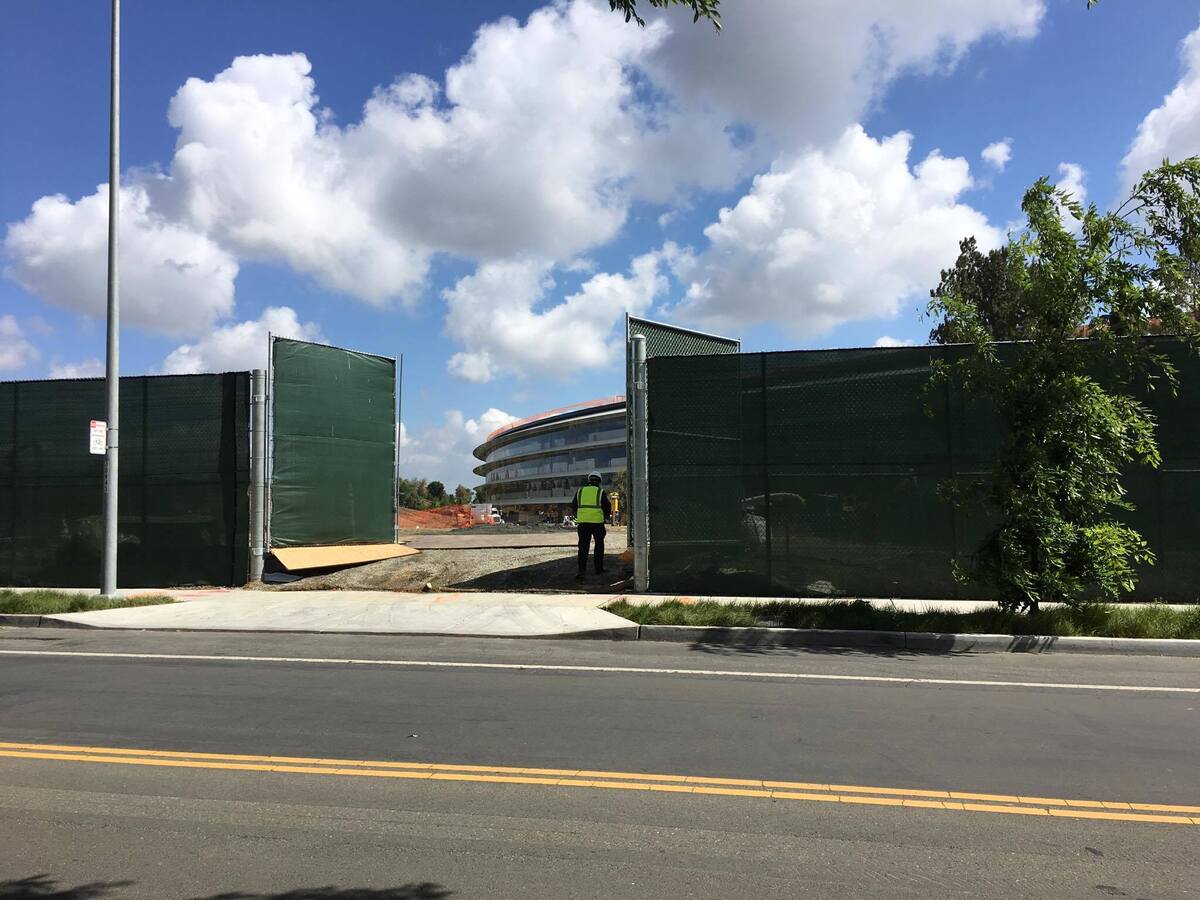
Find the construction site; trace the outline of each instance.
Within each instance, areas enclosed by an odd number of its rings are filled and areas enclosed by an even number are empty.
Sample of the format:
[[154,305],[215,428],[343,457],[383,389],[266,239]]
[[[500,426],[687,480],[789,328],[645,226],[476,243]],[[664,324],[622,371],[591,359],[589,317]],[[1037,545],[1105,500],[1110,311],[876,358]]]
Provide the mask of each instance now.
[[[960,474],[985,471],[999,439],[994,419],[947,385],[939,395],[926,392],[931,362],[961,351],[944,346],[743,354],[737,341],[631,318],[626,322],[627,394],[522,419],[493,433],[476,450],[483,503],[424,510],[400,509],[397,490],[398,379],[395,359],[279,337],[271,339],[269,371],[122,378],[123,454],[118,541],[122,589],[250,585],[269,590],[644,592],[759,596],[969,598],[971,587],[953,579],[951,564],[978,543],[989,522],[983,514],[941,501],[937,485]],[[95,586],[101,555],[101,462],[81,436],[103,405],[102,379],[0,383],[0,583],[18,587]],[[1162,466],[1129,473],[1130,520],[1147,538],[1158,562],[1141,572],[1133,600],[1196,601],[1200,566],[1189,545],[1199,515],[1195,422],[1200,421],[1199,364],[1176,340],[1153,338],[1179,369],[1181,390],[1148,398],[1158,424]],[[576,535],[569,501],[589,471],[598,474],[606,491],[628,481],[628,505],[614,490],[603,574],[576,583]]]

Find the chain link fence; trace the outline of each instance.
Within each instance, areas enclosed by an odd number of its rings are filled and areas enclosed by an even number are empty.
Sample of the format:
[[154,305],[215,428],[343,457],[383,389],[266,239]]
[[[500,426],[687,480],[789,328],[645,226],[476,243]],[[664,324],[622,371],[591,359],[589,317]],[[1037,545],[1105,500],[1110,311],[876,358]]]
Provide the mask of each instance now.
[[[249,373],[121,378],[120,413],[119,586],[240,585],[246,581],[248,561]],[[86,587],[99,586],[103,535],[102,514],[103,456],[88,453],[88,423],[105,415],[104,379],[0,382],[0,584],[18,586]]]
[[[654,358],[649,363],[650,589],[678,593],[942,598],[981,597],[981,590],[954,581],[950,562],[975,550],[991,525],[982,508],[954,508],[937,494],[946,480],[983,477],[992,467],[1001,434],[991,413],[945,384],[927,391],[933,357],[963,352],[957,348],[917,347]],[[1192,602],[1200,598],[1200,556],[1194,543],[1200,526],[1200,361],[1175,341],[1160,342],[1181,372],[1178,395],[1159,389],[1144,398],[1156,417],[1163,464],[1158,470],[1135,466],[1124,479],[1136,509],[1123,516],[1146,537],[1158,557],[1158,564],[1144,569],[1134,598]]]

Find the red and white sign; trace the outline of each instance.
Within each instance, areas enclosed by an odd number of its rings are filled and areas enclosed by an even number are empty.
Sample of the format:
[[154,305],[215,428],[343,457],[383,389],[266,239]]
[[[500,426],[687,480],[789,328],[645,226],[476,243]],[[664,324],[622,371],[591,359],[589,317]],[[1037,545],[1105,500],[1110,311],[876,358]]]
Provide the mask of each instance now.
[[96,455],[104,455],[106,451],[107,424],[106,421],[96,420],[90,420],[89,443],[89,453]]

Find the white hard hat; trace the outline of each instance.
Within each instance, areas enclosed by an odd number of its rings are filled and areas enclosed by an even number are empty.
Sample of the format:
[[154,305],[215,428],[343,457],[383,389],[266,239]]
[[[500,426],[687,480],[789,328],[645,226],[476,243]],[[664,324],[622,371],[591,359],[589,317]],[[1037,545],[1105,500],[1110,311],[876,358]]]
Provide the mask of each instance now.
[[602,481],[602,477],[600,472],[596,470],[592,470],[588,475],[588,480]]

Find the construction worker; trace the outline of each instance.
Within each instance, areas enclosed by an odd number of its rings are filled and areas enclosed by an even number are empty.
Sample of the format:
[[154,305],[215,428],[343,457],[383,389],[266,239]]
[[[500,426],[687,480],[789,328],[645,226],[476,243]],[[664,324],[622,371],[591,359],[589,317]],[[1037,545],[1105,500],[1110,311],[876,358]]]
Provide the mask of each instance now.
[[578,489],[572,503],[575,515],[578,539],[578,571],[577,580],[584,580],[586,572],[586,566],[589,549],[589,542],[594,541],[595,545],[594,560],[594,569],[597,574],[603,573],[604,538],[606,534],[605,523],[611,511],[611,501],[602,487],[602,479],[599,471],[592,471],[588,476],[586,484]]

